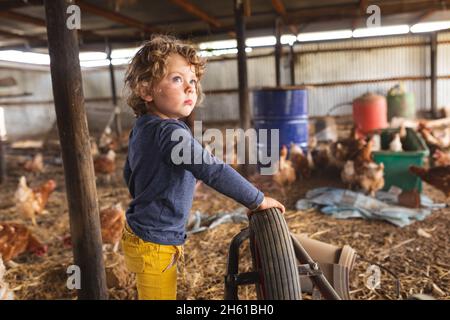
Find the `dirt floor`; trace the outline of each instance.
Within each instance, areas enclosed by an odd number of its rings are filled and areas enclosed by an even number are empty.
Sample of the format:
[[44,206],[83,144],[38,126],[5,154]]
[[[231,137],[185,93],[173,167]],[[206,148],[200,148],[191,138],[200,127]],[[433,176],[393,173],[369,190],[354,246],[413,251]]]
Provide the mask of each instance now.
[[[285,196],[278,190],[262,190],[267,194],[280,200],[288,206],[285,217],[291,231],[295,233],[307,233],[311,238],[340,246],[349,245],[366,258],[382,265],[397,275],[401,283],[401,295],[403,299],[415,293],[428,293],[439,299],[450,299],[450,265],[449,242],[450,208],[437,210],[423,221],[417,222],[401,229],[386,222],[355,219],[337,220],[316,211],[295,211],[294,204],[310,189],[323,186],[342,187],[337,173],[323,172],[314,174],[310,180],[300,180],[287,190]],[[25,155],[32,155],[35,149],[8,150],[8,175],[6,183],[0,186],[0,221],[13,221],[27,224],[34,234],[49,246],[48,254],[43,257],[25,254],[14,260],[20,265],[7,271],[5,280],[14,291],[16,299],[76,299],[76,292],[66,288],[67,267],[73,263],[72,250],[64,246],[63,239],[69,232],[69,221],[62,166],[58,157],[59,151],[50,149],[44,150],[45,172],[37,176],[25,173],[20,164]],[[179,299],[223,299],[226,264],[229,244],[233,236],[246,227],[246,223],[236,224],[224,224],[212,230],[190,235],[185,246],[185,271],[179,273]],[[48,214],[38,217],[36,228],[17,214],[15,209],[14,194],[20,175],[26,175],[32,187],[48,179],[55,179],[58,185],[47,206]],[[119,248],[119,253],[107,252],[105,262],[110,299],[136,299],[133,276],[127,272]],[[366,272],[369,264],[358,259],[351,276],[351,299],[396,299],[394,278],[382,270],[381,287],[373,291],[366,287]],[[192,210],[199,210],[212,215],[220,211],[231,211],[240,207],[236,202],[203,185],[196,194]],[[97,190],[100,208],[120,201],[126,207],[130,199],[121,177],[121,170],[125,155],[119,153],[117,173],[110,184],[98,184]],[[245,242],[241,255],[241,272],[252,270],[248,244]],[[241,299],[256,299],[254,285],[240,288],[239,295]],[[426,185],[424,193],[436,201],[445,202],[443,194]],[[420,228],[432,236],[426,238],[418,232]]]

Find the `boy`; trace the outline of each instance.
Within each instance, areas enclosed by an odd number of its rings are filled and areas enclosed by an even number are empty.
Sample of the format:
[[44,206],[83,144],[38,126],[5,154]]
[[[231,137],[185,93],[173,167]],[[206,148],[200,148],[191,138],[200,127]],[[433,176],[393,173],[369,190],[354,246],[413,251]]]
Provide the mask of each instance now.
[[[126,213],[127,222],[122,241],[127,268],[136,274],[136,279],[139,299],[176,299],[177,260],[183,256],[183,245],[186,239],[185,224],[192,205],[195,184],[198,179],[220,192],[232,198],[253,211],[276,207],[285,212],[284,206],[274,199],[267,197],[230,167],[206,151],[202,147],[193,137],[186,124],[178,119],[188,116],[203,96],[199,81],[204,73],[205,63],[197,54],[194,48],[168,36],[155,36],[140,49],[132,60],[126,74],[125,82],[131,92],[127,101],[138,117],[130,135],[128,155],[124,170],[124,176],[130,192],[133,198]],[[180,141],[172,141],[173,133],[182,138],[183,150],[191,150],[191,161],[179,162],[172,150]],[[205,161],[194,159],[199,154]]]

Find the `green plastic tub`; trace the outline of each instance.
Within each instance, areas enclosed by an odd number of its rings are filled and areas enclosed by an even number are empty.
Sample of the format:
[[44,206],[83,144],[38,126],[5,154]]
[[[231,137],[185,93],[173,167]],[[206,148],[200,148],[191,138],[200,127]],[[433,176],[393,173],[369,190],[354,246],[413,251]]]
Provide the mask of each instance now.
[[[422,190],[422,184],[420,178],[408,172],[411,165],[422,166],[425,160],[429,155],[429,151],[424,141],[414,130],[407,128],[407,135],[406,140],[403,145],[403,152],[383,151],[379,151],[373,152],[373,157],[375,162],[384,164],[384,170],[385,185],[383,190],[387,190],[392,186],[397,186],[403,190],[408,191],[415,189],[421,192]],[[394,134],[394,133],[398,132],[398,129],[386,129],[381,131],[381,141],[382,149],[389,149],[389,145]]]

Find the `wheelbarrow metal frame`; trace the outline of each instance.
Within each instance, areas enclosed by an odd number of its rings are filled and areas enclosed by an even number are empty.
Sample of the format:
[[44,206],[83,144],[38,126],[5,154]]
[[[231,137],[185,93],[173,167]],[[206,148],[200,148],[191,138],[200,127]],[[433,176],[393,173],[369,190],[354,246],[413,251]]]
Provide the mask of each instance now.
[[[242,273],[239,274],[239,250],[242,243],[250,237],[250,232],[249,228],[244,228],[241,232],[234,236],[230,244],[227,265],[227,273],[225,277],[225,291],[224,296],[225,300],[238,300],[238,286],[242,285],[258,284],[260,275],[258,271]],[[330,284],[320,269],[319,264],[311,259],[311,258],[295,237],[291,233],[291,238],[293,242],[294,249],[297,260],[301,263],[298,267],[299,276],[307,276],[311,277],[311,280],[325,299],[330,300],[341,300],[341,298]]]

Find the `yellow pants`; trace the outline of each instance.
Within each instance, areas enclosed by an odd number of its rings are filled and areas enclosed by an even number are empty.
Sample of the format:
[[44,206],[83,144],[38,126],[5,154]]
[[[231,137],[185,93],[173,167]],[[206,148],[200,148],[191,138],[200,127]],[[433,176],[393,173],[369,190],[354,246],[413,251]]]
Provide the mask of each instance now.
[[183,246],[163,245],[145,241],[137,237],[126,225],[122,238],[122,246],[125,259],[125,263],[129,271],[136,274],[136,282],[139,300],[175,300],[177,292],[177,264],[178,260],[183,258]]

